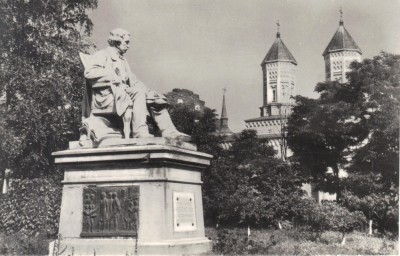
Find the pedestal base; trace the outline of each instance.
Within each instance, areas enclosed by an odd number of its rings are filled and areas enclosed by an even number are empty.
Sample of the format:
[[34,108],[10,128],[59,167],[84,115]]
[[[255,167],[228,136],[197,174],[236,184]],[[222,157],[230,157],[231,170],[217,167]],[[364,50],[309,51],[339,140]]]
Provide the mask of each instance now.
[[201,170],[209,164],[211,156],[200,152],[166,145],[147,145],[145,146],[133,146],[87,149],[66,150],[54,153],[56,165],[64,169],[63,191],[59,231],[61,239],[50,244],[50,256],[55,250],[60,255],[129,255],[152,254],[190,254],[205,253],[211,251],[211,241],[205,237],[201,188]]

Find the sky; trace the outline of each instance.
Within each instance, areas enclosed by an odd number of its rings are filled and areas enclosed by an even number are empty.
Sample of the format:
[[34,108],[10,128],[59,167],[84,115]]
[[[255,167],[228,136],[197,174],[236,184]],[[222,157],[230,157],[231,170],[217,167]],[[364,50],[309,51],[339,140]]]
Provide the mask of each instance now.
[[244,120],[260,116],[259,109],[262,105],[262,71],[260,65],[276,37],[277,27],[276,23],[279,18],[281,38],[297,61],[295,94],[315,98],[319,96],[313,91],[316,84],[324,80],[324,63],[322,54],[338,27],[340,18],[339,11],[342,7],[344,25],[363,52],[362,58],[371,58],[383,51],[400,55],[400,0],[274,0],[99,0],[99,7],[89,13],[95,27],[91,39],[99,48],[108,47],[107,38],[111,30],[119,27],[130,31],[132,36],[130,49],[126,55],[132,70],[138,78],[150,88],[164,94],[175,88],[188,89],[199,95],[201,100],[205,101],[206,106],[216,110],[219,115],[222,107],[223,88],[226,88],[226,103],[230,128],[235,132],[239,132],[245,128]]

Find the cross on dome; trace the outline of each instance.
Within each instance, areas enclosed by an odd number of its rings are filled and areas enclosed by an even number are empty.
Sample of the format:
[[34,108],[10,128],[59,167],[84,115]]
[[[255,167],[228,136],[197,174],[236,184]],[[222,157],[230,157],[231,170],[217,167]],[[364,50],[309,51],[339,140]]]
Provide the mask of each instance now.
[[280,25],[279,18],[276,23],[277,27],[277,36],[279,39],[280,35]]
[[341,6],[339,11],[340,15],[340,25],[343,25],[343,13],[342,8]]

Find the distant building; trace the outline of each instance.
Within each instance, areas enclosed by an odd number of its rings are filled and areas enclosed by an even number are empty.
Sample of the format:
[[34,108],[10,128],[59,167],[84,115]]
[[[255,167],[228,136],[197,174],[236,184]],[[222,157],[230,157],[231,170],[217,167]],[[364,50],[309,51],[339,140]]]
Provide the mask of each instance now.
[[205,107],[205,102],[201,100],[200,101],[199,95],[195,94],[191,91],[186,89],[174,89],[170,92],[164,95],[168,98],[167,99],[169,104],[173,106],[182,104],[191,108],[196,111],[203,112]]
[[[261,64],[263,76],[263,106],[260,107],[260,116],[255,118],[245,120],[246,128],[256,130],[259,138],[267,138],[270,145],[272,145],[277,152],[279,157],[284,159],[292,154],[287,147],[285,136],[284,128],[291,113],[294,103],[291,98],[296,84],[296,70],[297,62],[294,57],[284,43],[279,32],[279,23],[277,23],[278,29],[275,40]],[[341,16],[339,27],[323,53],[325,64],[325,81],[337,81],[341,83],[347,82],[346,73],[350,71],[350,63],[354,61],[361,61],[362,52],[345,27]],[[313,186],[309,184],[304,184],[303,188],[309,196],[314,198],[320,203],[325,200],[336,200],[336,194],[331,194],[313,189]],[[343,177],[347,175],[345,171],[340,170],[339,176]],[[328,170],[329,174],[333,170]]]
[[287,118],[290,114],[294,103],[292,98],[294,89],[296,85],[296,70],[297,62],[281,38],[279,30],[279,23],[277,23],[278,29],[275,40],[261,64],[263,76],[263,104],[260,108],[260,117],[245,120],[246,125],[246,129],[251,129],[256,130],[259,137],[268,139],[268,143],[275,149],[280,157],[286,158],[287,154],[287,147],[284,138],[283,128],[287,122]]
[[228,122],[228,118],[225,100],[225,92],[226,90],[224,89],[223,99],[222,106],[221,115],[220,119],[217,119],[216,128],[217,126],[217,134],[223,137],[221,145],[224,149],[226,149],[230,148],[235,137],[234,135],[235,135],[229,127]]
[[349,67],[351,62],[355,61],[361,61],[362,50],[361,50],[351,36],[344,26],[344,23],[341,17],[339,24],[339,27],[331,40],[322,55],[325,61],[325,77],[326,81],[337,81],[341,83],[347,82],[346,73],[350,71]]

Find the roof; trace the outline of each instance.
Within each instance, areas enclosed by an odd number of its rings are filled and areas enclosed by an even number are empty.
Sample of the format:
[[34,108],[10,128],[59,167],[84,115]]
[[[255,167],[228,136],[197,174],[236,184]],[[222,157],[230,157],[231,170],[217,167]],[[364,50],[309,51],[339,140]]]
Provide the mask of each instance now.
[[339,27],[325,50],[322,55],[324,56],[329,53],[334,52],[345,50],[351,51],[355,51],[361,54],[363,53],[344,26],[343,20],[339,22]]
[[244,120],[246,123],[251,122],[259,121],[274,120],[281,120],[289,118],[287,117],[289,116],[281,115],[275,115],[273,116],[266,116],[260,117]]
[[286,61],[291,62],[296,65],[297,65],[297,61],[295,59],[280,37],[280,33],[278,32],[275,40],[273,44],[262,62],[261,65],[263,65],[270,62],[282,61]]

